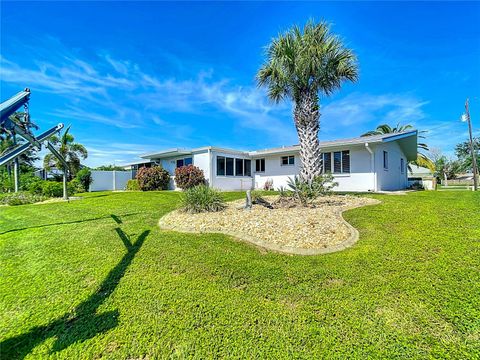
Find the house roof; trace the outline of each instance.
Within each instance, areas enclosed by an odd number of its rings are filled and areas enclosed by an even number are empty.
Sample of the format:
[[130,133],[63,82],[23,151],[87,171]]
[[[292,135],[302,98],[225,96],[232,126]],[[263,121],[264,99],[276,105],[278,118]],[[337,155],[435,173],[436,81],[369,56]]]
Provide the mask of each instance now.
[[[402,143],[400,145],[407,156],[407,158],[416,158],[417,150],[417,130],[412,130],[397,133],[376,135],[328,141],[321,141],[320,144],[321,149],[341,147],[348,145],[356,145],[371,144],[384,143],[398,140]],[[273,154],[278,154],[292,152],[298,152],[300,149],[300,145],[294,145],[290,146],[286,146],[253,151],[249,153],[252,156],[257,156]]]
[[[352,145],[358,145],[384,143],[394,141],[398,141],[408,160],[414,160],[417,156],[417,130],[411,130],[402,132],[394,133],[351,138],[328,141],[321,141],[320,144],[321,149],[330,149]],[[248,152],[230,149],[208,146],[191,149],[179,148],[173,148],[151,153],[144,154],[139,157],[145,159],[159,159],[187,155],[198,152],[210,150],[234,154],[247,155],[254,157],[276,154],[298,152],[300,149],[300,145],[286,146],[252,151]]]

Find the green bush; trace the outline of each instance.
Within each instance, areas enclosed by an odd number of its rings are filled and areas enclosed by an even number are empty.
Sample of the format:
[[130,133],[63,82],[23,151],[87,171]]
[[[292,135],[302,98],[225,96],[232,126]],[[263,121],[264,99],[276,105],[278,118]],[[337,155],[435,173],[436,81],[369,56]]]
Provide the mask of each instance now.
[[311,183],[304,181],[299,177],[289,178],[287,184],[289,189],[286,192],[283,188],[281,192],[281,197],[291,197],[303,206],[308,206],[319,197],[329,193],[338,183],[334,182],[333,176],[329,173],[316,177]]
[[143,191],[164,190],[168,189],[168,187],[170,180],[170,175],[168,171],[159,166],[155,166],[150,168],[142,167],[137,173],[136,179],[138,180],[139,188]]
[[[42,181],[41,195],[48,197],[63,197],[63,183],[61,182],[47,181]],[[75,184],[72,184],[71,182],[67,184],[67,195],[70,196],[74,194],[76,190]]]
[[126,190],[131,191],[136,191],[140,190],[139,184],[138,181],[139,180],[133,179],[127,181]]
[[83,191],[88,191],[89,187],[93,180],[90,169],[86,168],[83,168],[77,172],[75,179],[81,184],[82,188],[83,186]]
[[72,179],[67,185],[67,193],[70,194],[81,193],[86,191],[83,184],[76,178]]
[[204,173],[201,169],[195,166],[191,165],[182,166],[175,169],[175,182],[178,187],[184,190],[191,188],[198,185],[205,184],[205,180]]
[[225,202],[221,194],[218,190],[213,189],[206,185],[199,185],[186,190],[183,194],[181,198],[182,210],[188,212],[192,213],[209,212],[215,212],[223,210],[226,207]]
[[0,204],[14,206],[19,205],[30,204],[46,200],[46,197],[40,195],[34,194],[27,192],[17,192],[19,193],[14,193],[0,194]]

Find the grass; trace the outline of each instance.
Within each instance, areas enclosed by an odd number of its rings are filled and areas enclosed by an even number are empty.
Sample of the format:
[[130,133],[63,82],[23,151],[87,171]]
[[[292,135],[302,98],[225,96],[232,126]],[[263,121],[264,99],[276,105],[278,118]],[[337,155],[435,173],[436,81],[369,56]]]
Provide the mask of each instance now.
[[[480,192],[419,192],[401,196],[375,195],[382,204],[347,211],[345,218],[360,230],[360,240],[354,247],[338,253],[312,257],[290,256],[263,251],[220,234],[196,235],[162,231],[157,228],[158,218],[178,205],[179,195],[173,192],[91,193],[80,201],[0,208],[0,350],[2,359],[31,358],[130,358],[342,358],[480,358]],[[243,197],[238,193],[229,193],[228,200]]]

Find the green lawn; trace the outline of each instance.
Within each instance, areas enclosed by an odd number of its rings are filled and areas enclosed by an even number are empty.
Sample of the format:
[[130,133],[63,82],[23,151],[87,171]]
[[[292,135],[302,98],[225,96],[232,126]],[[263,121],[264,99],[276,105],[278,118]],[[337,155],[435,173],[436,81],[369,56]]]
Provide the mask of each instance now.
[[[160,231],[157,227],[158,218],[178,205],[178,194],[171,192],[136,193],[92,193],[80,201],[0,208],[0,359],[29,358],[97,358],[134,359],[175,358],[360,358],[446,358],[467,359],[480,358],[480,193],[466,192],[419,192],[401,196],[375,195],[383,204],[348,211],[344,217],[360,230],[360,240],[354,247],[338,253],[311,257],[291,256],[267,252],[220,234],[199,235]],[[243,195],[227,194],[231,200]]]

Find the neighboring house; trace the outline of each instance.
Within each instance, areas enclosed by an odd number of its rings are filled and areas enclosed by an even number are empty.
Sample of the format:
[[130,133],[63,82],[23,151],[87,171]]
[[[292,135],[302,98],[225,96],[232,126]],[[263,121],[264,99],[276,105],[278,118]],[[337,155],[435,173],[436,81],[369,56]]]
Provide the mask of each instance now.
[[424,167],[420,167],[412,164],[408,173],[408,185],[414,187],[420,185],[426,190],[436,190],[436,179],[430,169]]
[[[379,135],[340,140],[321,142],[321,146],[324,171],[332,173],[338,185],[334,190],[341,191],[390,191],[404,189],[408,187],[407,170],[407,162],[417,158],[417,130],[398,133]],[[299,174],[300,161],[299,154],[299,145],[252,151],[241,151],[210,146],[193,149],[187,149],[175,148],[142,155],[141,158],[150,160],[142,163],[148,166],[155,164],[161,165],[173,175],[176,167],[192,164],[202,169],[210,186],[223,190],[244,190],[254,188],[263,188],[266,181],[272,181],[275,189],[287,186],[288,179]],[[175,190],[175,185],[172,180],[171,188]],[[132,169],[137,168],[137,163],[132,165]]]

